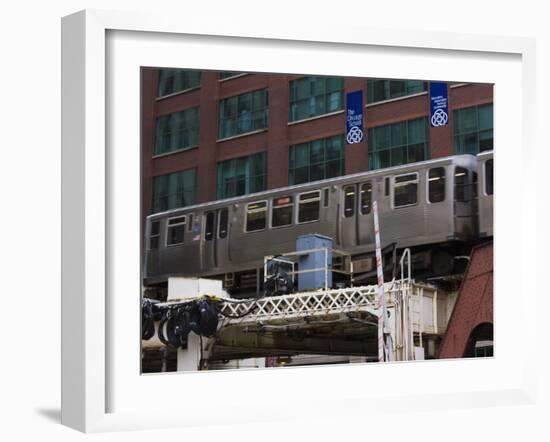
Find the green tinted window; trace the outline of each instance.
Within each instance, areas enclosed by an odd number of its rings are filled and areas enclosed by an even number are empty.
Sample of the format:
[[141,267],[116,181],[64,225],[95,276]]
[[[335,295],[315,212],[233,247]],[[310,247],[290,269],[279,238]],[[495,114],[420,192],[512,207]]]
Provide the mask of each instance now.
[[305,77],[290,82],[290,94],[289,121],[296,121],[313,117],[341,110],[343,109],[344,103],[343,97],[344,83],[343,78],[331,77]]
[[166,115],[157,118],[156,129],[155,155],[197,146],[199,141],[199,112],[198,107]]
[[191,169],[164,175],[157,176],[153,178],[153,213],[159,212],[171,209],[195,204],[196,200],[196,169]]
[[419,119],[404,121],[397,123],[377,127],[369,129],[368,134],[368,141],[369,149],[368,158],[370,170],[400,165],[424,160],[428,159],[428,132],[427,118],[419,118]]
[[291,146],[289,150],[289,184],[291,185],[320,180],[339,176],[344,174],[344,141],[343,136],[339,135],[331,137]]
[[266,186],[266,153],[262,152],[254,155],[219,162],[217,168],[217,198],[228,198],[257,192],[265,190]]
[[460,154],[476,154],[483,151],[493,149],[493,103],[488,105],[476,106],[460,110],[454,111],[454,141],[455,153]]
[[268,93],[266,89],[256,91],[239,95],[221,100],[219,111],[219,138],[221,139],[258,130],[267,128],[268,110]]
[[400,80],[378,79],[373,79],[371,80],[367,80],[367,103],[373,103],[423,92],[427,90],[427,86],[426,82],[417,80]]
[[159,69],[158,96],[160,97],[181,91],[194,88],[200,86],[201,78],[201,71],[196,71],[180,69]]

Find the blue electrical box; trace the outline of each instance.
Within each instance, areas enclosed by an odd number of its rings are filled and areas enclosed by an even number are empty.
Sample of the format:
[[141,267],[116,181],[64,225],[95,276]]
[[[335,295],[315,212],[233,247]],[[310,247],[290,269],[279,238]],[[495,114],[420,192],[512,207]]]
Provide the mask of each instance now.
[[333,243],[332,238],[315,233],[299,236],[296,241],[296,250],[299,252],[303,251],[323,248],[327,249],[325,257],[325,250],[321,250],[314,252],[298,255],[298,267],[299,271],[318,268],[322,270],[303,273],[298,274],[298,291],[321,289],[325,289],[325,273],[324,268],[327,267],[326,275],[328,289],[332,288],[332,247]]

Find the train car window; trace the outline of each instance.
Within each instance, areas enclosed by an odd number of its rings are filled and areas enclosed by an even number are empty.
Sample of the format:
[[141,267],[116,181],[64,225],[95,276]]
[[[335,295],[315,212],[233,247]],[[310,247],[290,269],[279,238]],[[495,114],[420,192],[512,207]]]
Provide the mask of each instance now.
[[385,177],[385,190],[384,192],[385,196],[389,196],[390,183],[390,179],[389,177]]
[[468,170],[464,168],[460,167],[455,167],[455,180],[454,191],[455,201],[464,202],[468,200]]
[[285,197],[280,197],[273,200],[272,207],[272,227],[280,227],[290,225],[292,224],[293,214],[293,196],[287,196]]
[[474,199],[477,199],[478,195],[478,176],[477,172],[472,172],[472,195]]
[[193,215],[192,213],[188,215],[188,231],[192,231],[193,223]]
[[227,237],[228,229],[228,208],[224,208],[220,210],[219,226],[218,233],[219,238],[223,239]]
[[493,195],[493,159],[490,159],[485,162],[485,193],[488,195]]
[[246,215],[246,232],[251,232],[265,229],[266,225],[267,211],[267,201],[253,203],[247,204]]
[[315,221],[319,221],[320,203],[320,191],[313,191],[315,192],[304,193],[299,196],[298,207],[298,223],[303,223]]
[[329,208],[329,194],[330,190],[329,188],[325,188],[323,192],[323,207],[327,208],[328,206]]
[[393,207],[396,208],[408,206],[416,204],[418,199],[418,173],[413,173],[411,174],[397,176],[394,178],[393,197]]
[[428,201],[431,203],[436,203],[441,202],[445,200],[445,183],[446,179],[445,172],[445,168],[441,167],[429,169],[428,176]]
[[356,189],[355,184],[351,186],[346,186],[344,189],[344,217],[350,217],[354,216],[355,212],[356,200]]
[[160,232],[160,221],[152,221],[150,226],[149,245],[149,249],[152,250],[154,249],[158,249],[159,244]]
[[361,185],[360,192],[360,210],[362,215],[370,214],[372,205],[372,186],[371,182],[366,182]]
[[208,212],[206,215],[205,236],[205,240],[209,241],[213,239],[214,235],[215,225],[215,213],[213,212]]
[[181,217],[170,218],[167,223],[166,230],[166,245],[170,246],[184,243],[184,237],[186,222],[186,216],[179,216]]

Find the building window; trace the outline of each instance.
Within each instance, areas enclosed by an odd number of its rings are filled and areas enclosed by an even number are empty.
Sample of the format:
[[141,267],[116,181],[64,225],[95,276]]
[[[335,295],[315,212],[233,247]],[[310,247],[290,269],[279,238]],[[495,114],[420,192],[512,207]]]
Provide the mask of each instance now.
[[332,137],[313,141],[306,143],[290,146],[289,153],[289,184],[292,185],[340,176],[344,174],[344,141],[343,136],[338,135]]
[[153,178],[153,213],[159,212],[175,208],[191,205],[195,203],[196,195],[196,169],[191,169],[170,174],[157,176]]
[[427,83],[423,81],[413,80],[399,80],[377,79],[370,80],[367,80],[367,103],[374,103],[400,97],[419,93],[427,90]]
[[441,202],[445,200],[445,168],[441,167],[429,169],[428,176],[428,202],[433,203]]
[[454,111],[454,146],[456,154],[476,154],[483,151],[493,149],[493,104],[487,104],[489,105],[477,106]]
[[416,173],[398,176],[394,177],[393,198],[393,207],[396,208],[409,206],[417,204],[418,198],[418,174]]
[[299,195],[298,208],[298,223],[303,223],[317,221],[319,220],[320,210],[320,191],[311,192]]
[[293,196],[287,196],[285,197],[280,197],[273,200],[272,205],[272,227],[279,227],[286,226],[292,224],[293,212]]
[[267,89],[263,89],[256,91],[247,93],[221,100],[219,114],[219,138],[221,139],[238,135],[267,128],[268,112],[268,93]]
[[226,79],[244,74],[245,73],[239,72],[227,71],[223,71],[219,73],[219,79],[221,80]]
[[368,135],[369,151],[368,156],[369,166],[369,170],[395,166],[403,164],[426,160],[428,157],[428,129],[427,118],[420,118],[368,129]]
[[199,112],[198,107],[158,117],[156,125],[156,140],[154,154],[158,155],[178,150],[184,149],[198,145],[199,137]]
[[164,96],[185,90],[195,88],[200,86],[201,78],[201,72],[197,71],[181,69],[159,69],[158,93],[158,97]]
[[265,190],[266,186],[266,153],[262,152],[251,156],[232,159],[218,163],[217,170],[217,198],[226,198],[240,196]]
[[166,244],[167,246],[176,245],[184,243],[184,238],[186,222],[186,216],[182,216],[180,217],[172,218],[168,219],[167,225]]
[[305,77],[290,82],[290,96],[289,121],[297,121],[341,110],[343,109],[343,97],[344,83],[343,78],[333,77]]
[[493,195],[493,159],[492,159],[485,161],[485,191],[486,195]]
[[246,215],[246,232],[251,232],[265,229],[266,225],[267,215],[267,201],[253,203],[247,204]]

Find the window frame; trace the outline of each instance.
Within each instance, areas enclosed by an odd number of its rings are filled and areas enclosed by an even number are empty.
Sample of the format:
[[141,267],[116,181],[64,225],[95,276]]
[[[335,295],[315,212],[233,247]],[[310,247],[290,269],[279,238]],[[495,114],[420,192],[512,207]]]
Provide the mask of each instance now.
[[[185,243],[185,234],[187,230],[187,215],[178,215],[166,219],[165,230],[165,239],[164,244],[166,248],[170,247],[179,246]],[[178,227],[183,225],[183,239],[181,242],[173,243],[169,244],[169,230],[172,228]],[[170,224],[170,220],[178,219],[183,217],[183,221],[178,223]]]
[[[471,106],[464,107],[453,110],[453,120],[454,124],[453,131],[453,155],[475,155],[484,152],[490,151],[494,149],[494,102],[489,103],[483,103]],[[480,130],[480,108],[489,107],[489,105],[492,109],[492,125],[491,129],[492,135],[492,148],[481,150],[480,147],[481,142],[480,133],[488,131],[489,129]],[[476,118],[476,130],[467,132],[468,131],[457,132],[459,128],[458,120],[460,119],[460,115],[470,110],[475,110]],[[458,152],[458,146],[457,139],[475,133],[477,146],[475,152]]]
[[[203,213],[204,220],[204,233],[202,236],[204,239],[204,241],[211,241],[215,239],[216,237],[217,224],[216,219],[216,211],[214,210],[210,210]],[[215,218],[213,220],[212,233],[210,238],[207,238],[208,216],[211,215]]]
[[[295,206],[296,200],[292,194],[281,196],[272,198],[270,202],[270,211],[269,228],[274,229],[287,228],[294,225]],[[275,209],[285,208],[286,207],[292,207],[291,223],[287,224],[278,226],[274,226],[273,223],[274,216],[273,215]],[[278,206],[273,206],[276,199],[283,198],[287,198],[287,197],[291,198],[293,202]]]
[[[297,198],[296,202],[297,208],[295,216],[295,223],[296,225],[301,224],[306,224],[320,221],[321,209],[322,205],[321,196],[321,189],[317,189],[319,190],[313,190],[302,192],[298,194],[297,193]],[[304,221],[300,222],[299,219],[300,208],[301,200],[301,196],[305,194],[309,194],[310,193],[317,193],[318,195],[317,200],[319,203],[319,209],[318,218],[315,220]]]
[[[189,69],[173,68],[160,68],[159,71],[157,84],[156,95],[156,100],[159,100],[188,92],[200,88],[202,85],[202,71],[200,70]],[[199,77],[198,84],[189,86],[166,94],[160,95],[160,86],[162,79],[162,71],[173,71],[173,78],[177,72],[187,73],[190,72],[199,72]]]
[[[293,124],[327,116],[343,112],[345,109],[345,84],[344,77],[334,76],[312,75],[307,75],[290,80],[288,84],[288,124]],[[325,112],[312,115],[302,118],[292,119],[292,113],[293,105],[299,102],[308,100],[321,96],[324,98]],[[322,94],[315,95],[310,94],[307,98],[292,101],[292,89],[294,84],[297,84],[302,81],[307,81],[309,85],[312,83],[311,79],[316,79],[321,78],[325,80],[324,86]],[[342,88],[337,90],[340,94],[340,108],[336,110],[327,111],[327,99],[330,94],[327,90],[327,79],[337,79],[342,81]]]
[[[158,158],[175,153],[193,149],[196,149],[200,143],[200,106],[194,106],[182,110],[168,113],[167,114],[159,115],[155,118],[155,139],[152,158]],[[196,112],[196,121],[194,121],[195,125],[188,127],[187,126],[177,129],[170,127],[170,134],[185,132],[187,137],[189,137],[189,133],[196,131],[196,143],[190,143],[189,145],[181,146],[171,150],[166,150],[158,153],[159,145],[159,139],[163,136],[160,132],[160,123],[162,119],[167,119],[169,123],[172,118],[176,118],[176,115],[181,114],[181,120],[186,121],[186,114],[191,112]]]
[[[357,213],[358,197],[358,183],[353,183],[351,184],[343,184],[342,187],[343,194],[342,195],[343,200],[342,203],[343,210],[342,213],[343,218],[348,219],[346,218],[351,218],[355,217]],[[353,199],[353,203],[351,208],[352,212],[349,216],[346,212],[347,190],[345,190],[349,188],[354,188]]]
[[[377,78],[368,78],[366,82],[366,106],[370,106],[379,104],[418,96],[427,94],[429,88],[428,81],[424,80],[397,79]],[[377,82],[398,82],[405,83],[408,87],[410,82],[421,82],[423,88],[421,91],[409,92],[404,93],[404,94],[378,100],[369,101],[370,91],[371,88],[374,96],[374,84]],[[391,83],[390,88],[391,90]]]
[[[197,197],[197,168],[195,167],[164,174],[152,176],[151,211],[153,214],[160,213],[170,210],[183,207],[191,206],[195,204]],[[193,174],[193,185],[189,188],[183,186],[170,189],[170,176],[176,176],[176,180],[180,180],[177,175],[181,174],[181,181],[184,182],[186,178],[186,174]],[[184,205],[170,205],[171,198],[176,199],[175,197],[180,194],[183,195]],[[167,193],[162,195],[159,191],[163,188],[161,180],[167,180],[166,187]],[[163,198],[166,198],[166,208],[161,208],[161,202]],[[186,198],[190,200],[189,202],[185,203]],[[157,192],[157,186],[159,189]]]
[[[149,224],[149,235],[147,243],[147,250],[158,250],[161,243],[160,238],[161,240],[161,219],[157,219],[155,220],[151,220]],[[158,232],[156,235],[152,235],[153,227],[153,223],[158,223]],[[158,238],[157,241],[157,247],[153,248],[151,246],[151,239],[154,238]]]
[[[471,171],[467,168],[459,165],[455,165],[453,172],[453,202],[465,203],[469,203],[472,199],[470,194],[471,190],[470,189],[471,185],[470,178],[470,173]],[[457,169],[462,169],[466,172],[464,174],[466,177],[466,183],[467,184],[463,185],[464,191],[464,199],[457,199],[457,184],[456,180],[457,174]]]
[[[372,180],[367,180],[369,181],[365,181],[358,184],[358,191],[359,195],[358,200],[358,213],[363,216],[372,214],[373,196],[373,184]],[[368,212],[363,212],[362,195],[365,191],[363,190],[363,186],[367,185],[368,183],[370,186],[370,199],[369,208]]]
[[[244,196],[259,192],[265,191],[267,188],[267,177],[268,155],[267,151],[260,151],[249,155],[245,155],[216,162],[216,199],[224,199]],[[244,182],[245,192],[241,194],[236,191],[234,195],[230,192],[226,192],[226,188],[228,179],[226,175],[224,175],[224,165],[229,162],[232,172],[236,171],[238,161],[246,159],[247,163],[247,172],[252,172],[252,162],[258,161],[256,157],[261,157],[262,163],[262,174],[252,174],[245,173],[244,178]],[[253,180],[259,177],[262,177],[262,188],[258,189],[250,190],[253,184]],[[236,180],[237,174],[232,174],[230,179],[232,182]],[[256,168],[253,172],[257,172]]]
[[[217,238],[220,239],[227,239],[229,235],[229,209],[228,207],[224,207],[219,209],[218,209],[217,230]],[[227,214],[226,226],[225,233],[226,231],[225,236],[221,236],[221,231],[222,215],[221,215],[224,210]]]
[[[430,147],[430,130],[428,118],[426,115],[416,117],[391,123],[380,124],[376,126],[369,127],[367,132],[368,156],[368,171],[383,170],[388,168],[408,165],[423,161],[429,160],[431,152]],[[409,136],[410,126],[419,120],[423,121],[424,133],[423,141],[420,143],[410,141]],[[394,144],[392,141],[392,132],[395,126],[405,123],[406,142],[403,144]],[[377,133],[385,129],[389,131],[389,142],[388,146],[381,148],[376,148]],[[405,148],[406,160],[400,164],[392,164],[392,155],[394,151]],[[422,154],[422,158],[409,162],[408,158],[411,152],[411,148],[420,144],[423,146]],[[385,166],[376,166],[382,163],[380,156],[383,153],[388,153],[389,164]]]
[[[250,202],[245,205],[245,213],[243,229],[244,229],[244,233],[252,233],[264,231],[268,228],[269,224],[269,202],[266,198],[265,200],[261,200],[255,201]],[[255,204],[259,204],[261,203],[265,203],[265,211],[266,215],[265,224],[263,228],[262,229],[252,230],[249,231],[247,228],[248,226],[248,207],[251,205]]]
[[[344,176],[346,174],[345,169],[346,147],[344,134],[338,134],[294,144],[288,145],[288,185],[291,186],[315,182]],[[307,164],[307,169],[308,177],[307,181],[303,181],[297,182],[296,177],[296,171],[306,166],[296,167],[296,153],[298,148],[303,148],[303,146],[307,146],[308,159]],[[312,147],[315,142],[322,142],[323,162],[311,162],[311,155]],[[340,143],[340,151],[337,159],[328,159],[327,150],[327,143],[334,143],[337,138]],[[327,175],[327,168],[329,164],[336,161],[339,161],[339,174],[334,176]],[[323,177],[315,180],[311,180],[312,168],[316,166],[321,166],[323,170]]]
[[[428,167],[426,171],[426,200],[427,204],[437,204],[445,202],[447,199],[447,166],[436,166],[434,167]],[[442,200],[433,202],[430,199],[430,171],[435,169],[443,169],[444,173],[443,175],[444,183],[444,196]]]
[[[217,137],[216,141],[219,142],[253,134],[260,132],[267,131],[269,126],[269,89],[268,86],[248,91],[225,97],[220,97],[218,100],[218,120]],[[251,110],[249,110],[250,116],[251,129],[240,133],[238,130],[230,135],[228,135],[222,130],[223,124],[227,119],[222,116],[222,109],[224,109],[223,103],[235,98],[236,100],[236,108],[238,114],[239,103],[239,99],[247,95],[250,95]],[[265,105],[262,109],[264,113],[265,123],[265,127],[254,128],[254,114],[258,111],[254,109],[254,95],[261,92],[264,92]],[[232,118],[237,126],[239,122],[239,116],[237,116]],[[231,79],[236,77],[230,77],[226,80]]]
[[[395,209],[399,209],[416,206],[419,204],[419,194],[420,175],[418,171],[413,172],[409,172],[397,175],[391,176],[391,206],[392,210]],[[416,191],[417,193],[416,198],[416,202],[410,204],[395,206],[395,197],[396,179],[400,177],[407,176],[409,175],[416,175],[416,180],[412,181],[407,181],[407,183],[412,183],[412,182],[416,183],[417,187]],[[403,184],[399,183],[397,187],[402,187],[407,184]]]

